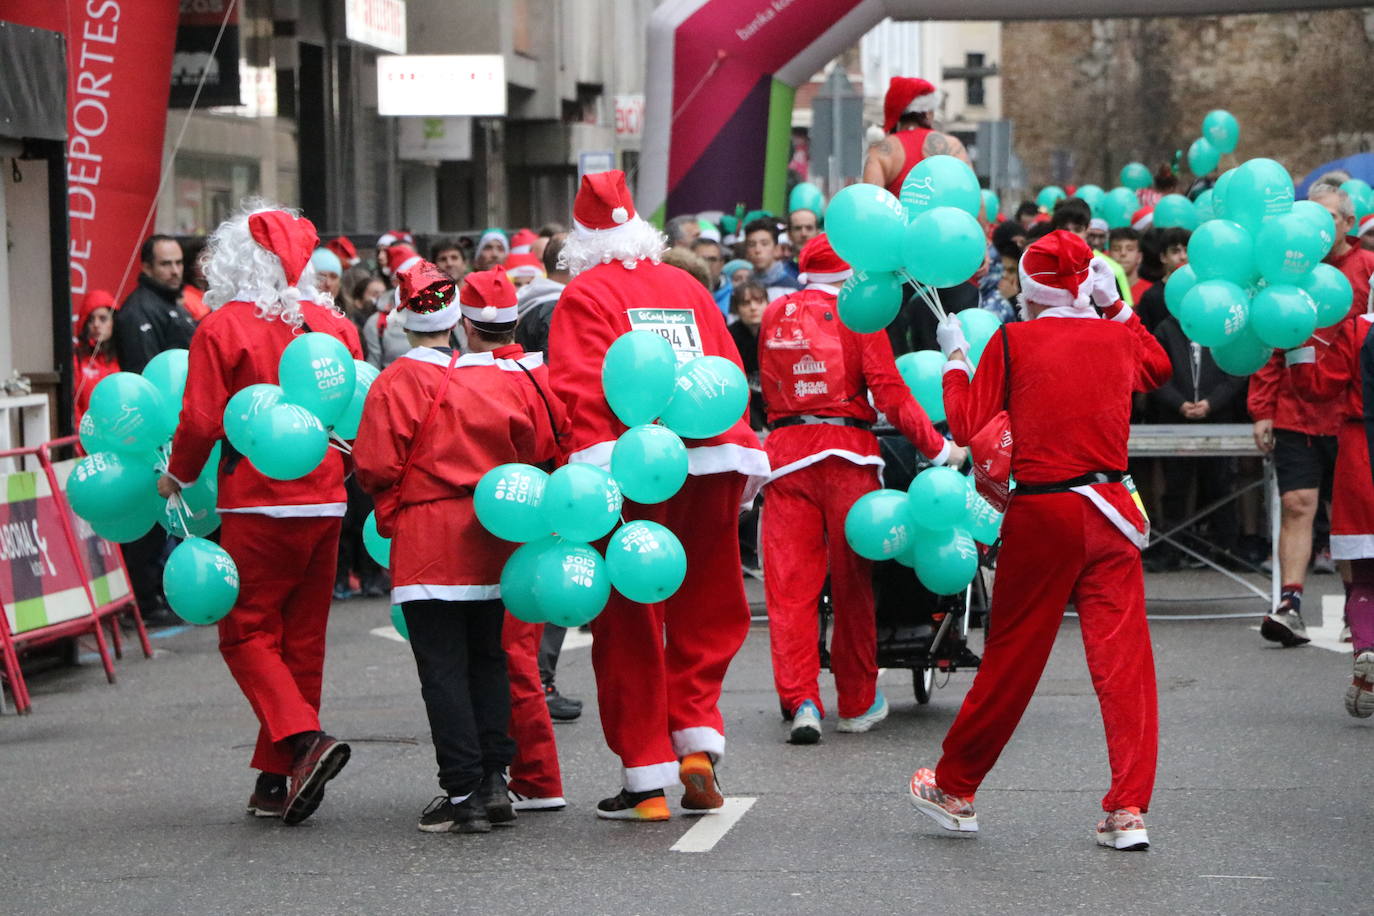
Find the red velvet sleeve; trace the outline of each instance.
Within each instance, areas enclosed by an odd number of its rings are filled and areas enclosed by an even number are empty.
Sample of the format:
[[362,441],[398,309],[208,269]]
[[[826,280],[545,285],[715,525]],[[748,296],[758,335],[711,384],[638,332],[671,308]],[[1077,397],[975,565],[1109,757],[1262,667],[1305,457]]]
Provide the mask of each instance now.
[[1273,420],[1275,416],[1280,378],[1283,371],[1283,357],[1281,353],[1275,353],[1265,365],[1251,375],[1247,399],[1247,408],[1253,420]]
[[602,441],[613,440],[624,427],[612,414],[603,394],[601,372],[605,353],[620,333],[596,303],[590,300],[580,288],[571,285],[563,295],[553,313],[549,336],[549,349],[561,355],[550,371],[550,386],[570,416],[578,417],[578,424],[567,438],[563,450],[568,453],[577,452]]
[[886,332],[857,335],[847,328],[842,328],[843,334],[857,338],[857,346],[861,354],[864,379],[877,407],[888,419],[922,454],[931,459],[938,457],[947,445],[945,439],[934,427],[925,411],[915,399],[895,368],[895,358]]
[[989,340],[979,361],[979,367],[971,381],[965,369],[950,365],[943,374],[943,390],[948,425],[956,443],[964,445],[1004,408],[1005,374],[1003,348],[1004,333],[998,332]]
[[388,491],[398,483],[408,450],[414,420],[401,415],[403,405],[409,400],[428,411],[429,401],[415,398],[416,392],[407,393],[397,388],[413,387],[404,384],[407,373],[401,367],[383,373],[376,379],[368,394],[352,452],[356,477],[361,487],[371,495]]
[[1339,329],[1339,336],[1332,346],[1324,348],[1307,346],[1290,351],[1283,357],[1296,394],[1304,400],[1318,402],[1333,400],[1347,391],[1348,387],[1356,383],[1358,370],[1356,364],[1360,342],[1355,338],[1356,322],[1346,319]]
[[1124,323],[1133,335],[1137,345],[1137,372],[1133,390],[1142,393],[1152,391],[1170,380],[1172,373],[1172,366],[1170,358],[1156,337],[1150,333],[1138,316],[1133,311]]
[[202,325],[193,336],[189,350],[187,378],[178,428],[174,436],[168,473],[184,485],[189,485],[199,477],[216,442],[224,437],[223,418],[225,407],[232,393],[229,389],[232,383],[233,366],[229,365],[216,326]]

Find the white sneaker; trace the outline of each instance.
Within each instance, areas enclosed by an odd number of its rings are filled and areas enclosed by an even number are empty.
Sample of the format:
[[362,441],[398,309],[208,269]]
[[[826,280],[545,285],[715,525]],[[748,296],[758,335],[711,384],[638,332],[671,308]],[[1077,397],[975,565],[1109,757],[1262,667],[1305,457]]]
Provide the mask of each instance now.
[[1360,718],[1368,718],[1374,715],[1374,650],[1364,650],[1354,657],[1352,679],[1345,696],[1345,707],[1349,715]]
[[1123,851],[1140,851],[1148,849],[1150,844],[1147,831],[1142,816],[1125,809],[1118,809],[1110,814],[1097,825],[1095,836],[1098,845]]
[[818,708],[812,700],[807,700],[802,702],[794,712],[793,720],[788,740],[790,744],[807,745],[819,743],[821,736],[821,718]]
[[512,809],[516,811],[546,811],[561,810],[567,806],[564,797],[531,797],[525,796],[513,790],[508,790],[508,796],[510,800]]
[[868,731],[887,717],[889,713],[889,706],[882,692],[878,691],[873,704],[868,711],[857,717],[839,719],[836,728],[837,732],[850,733],[863,733]]

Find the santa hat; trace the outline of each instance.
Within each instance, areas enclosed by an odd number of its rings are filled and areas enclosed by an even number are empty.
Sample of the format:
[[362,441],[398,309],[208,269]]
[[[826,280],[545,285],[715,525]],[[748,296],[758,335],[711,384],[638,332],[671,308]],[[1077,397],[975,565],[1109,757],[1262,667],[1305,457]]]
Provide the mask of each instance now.
[[340,260],[344,267],[352,267],[360,261],[356,247],[349,238],[341,235],[325,243],[324,247],[333,252]]
[[455,282],[432,263],[417,258],[414,264],[397,272],[398,284],[397,291],[401,304],[398,314],[403,317],[403,326],[407,331],[435,333],[448,330],[457,324],[460,316]]
[[624,173],[618,169],[584,176],[574,202],[574,224],[579,233],[602,232],[616,229],[627,224],[636,217],[635,207],[627,187]]
[[509,277],[516,278],[526,277],[533,279],[547,276],[541,259],[530,253],[513,253],[506,258],[504,266]]
[[281,263],[288,285],[295,287],[319,242],[315,227],[311,221],[303,217],[298,217],[281,210],[267,210],[252,214],[248,221],[251,236],[259,245],[276,256]]
[[491,330],[504,330],[503,326],[514,325],[518,316],[516,290],[503,267],[495,267],[488,270],[472,272],[465,277],[459,298],[462,315],[480,326],[495,326]]
[[533,244],[537,241],[538,237],[534,232],[527,228],[522,228],[513,235],[510,240],[510,252],[513,254],[526,254],[531,252]]
[[490,242],[497,242],[508,254],[510,251],[510,243],[505,232],[498,228],[493,227],[485,230],[479,238],[475,252],[480,253]]
[[1109,223],[1104,219],[1099,217],[1095,217],[1089,220],[1088,230],[1093,231],[1107,232],[1109,229]]
[[322,247],[315,250],[310,259],[312,265],[317,273],[332,273],[336,275],[342,275],[342,264],[340,258],[332,251],[326,247]]
[[422,259],[413,248],[405,244],[394,244],[386,249],[388,265],[388,271],[394,277],[399,278],[399,275],[420,263]]
[[100,289],[93,289],[87,293],[82,301],[78,314],[77,329],[78,333],[83,329],[90,316],[96,309],[107,308],[113,311],[118,308],[118,304],[107,290]]
[[892,77],[884,102],[884,133],[892,133],[901,117],[906,113],[929,112],[934,111],[939,101],[939,92],[933,84],[926,80],[918,78]]
[[1132,216],[1131,221],[1131,227],[1138,231],[1142,232],[1152,227],[1154,207],[1148,205],[1138,209]]
[[1374,230],[1374,213],[1370,213],[1358,222],[1355,234],[1357,237],[1361,237]]
[[1020,261],[1019,270],[1023,298],[1028,302],[1045,306],[1084,309],[1091,307],[1089,275],[1093,252],[1084,240],[1075,234],[1064,230],[1055,230],[1037,240],[1027,248]]
[[853,269],[833,249],[825,233],[821,233],[809,240],[803,247],[798,258],[798,265],[802,282],[809,284],[819,283],[826,284],[840,283],[853,276]]
[[403,244],[413,247],[415,243],[412,235],[408,232],[404,230],[396,230],[385,233],[379,237],[375,247],[379,250],[385,249],[397,244]]

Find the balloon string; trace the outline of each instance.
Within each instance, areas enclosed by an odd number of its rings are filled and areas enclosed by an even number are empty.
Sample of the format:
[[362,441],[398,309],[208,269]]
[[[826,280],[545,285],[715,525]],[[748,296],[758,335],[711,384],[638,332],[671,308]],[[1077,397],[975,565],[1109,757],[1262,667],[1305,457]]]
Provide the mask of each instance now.
[[349,443],[335,432],[331,430],[329,434],[330,440],[330,446],[335,448],[345,454],[351,455],[353,449]]
[[181,493],[177,492],[172,495],[168,501],[176,513],[181,523],[182,530],[189,536],[189,525],[185,510],[185,503]]

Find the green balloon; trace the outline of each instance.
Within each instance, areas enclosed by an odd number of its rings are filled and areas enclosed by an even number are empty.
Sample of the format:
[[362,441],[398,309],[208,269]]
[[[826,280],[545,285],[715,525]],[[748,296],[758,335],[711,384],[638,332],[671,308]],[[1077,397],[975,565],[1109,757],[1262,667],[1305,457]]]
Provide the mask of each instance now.
[[685,445],[677,434],[663,425],[643,425],[630,428],[616,440],[611,456],[611,474],[626,498],[641,504],[653,504],[665,501],[680,491],[689,473],[689,457]]
[[965,338],[969,345],[968,357],[975,368],[987,344],[1003,325],[996,315],[982,308],[968,308],[957,313],[957,319],[962,327]]
[[1248,376],[1266,364],[1274,350],[1259,339],[1249,325],[1237,335],[1222,345],[1211,350],[1214,361],[1222,371],[1235,376]]
[[267,477],[279,480],[299,479],[313,472],[325,458],[329,445],[328,434],[317,415],[301,405],[282,402],[254,416],[249,423],[249,438],[253,444],[245,454],[256,469]]
[[1279,349],[1289,349],[1301,346],[1316,330],[1318,318],[1317,305],[1309,294],[1298,286],[1280,284],[1267,286],[1255,295],[1250,311],[1250,322],[1256,336],[1268,346]]
[[994,222],[1000,217],[1001,211],[1001,206],[1000,199],[996,193],[984,188],[981,192],[984,218],[990,222]]
[[367,552],[372,559],[384,568],[390,569],[391,539],[382,536],[378,529],[375,511],[369,513],[364,522],[362,529],[363,542]]
[[283,351],[278,364],[279,380],[287,401],[302,406],[317,416],[324,427],[332,427],[350,404],[356,384],[356,367],[347,347],[335,337],[321,332],[308,332],[294,339]]
[[971,483],[968,487],[967,524],[971,536],[976,542],[988,545],[993,544],[1000,536],[1000,530],[1003,520],[1003,513],[999,512],[977,493],[976,489]]
[[171,434],[172,428],[167,421],[169,411],[162,395],[147,378],[129,372],[116,372],[102,379],[92,391],[88,414],[92,419],[95,433],[115,451],[125,453],[147,453],[163,444]]
[[978,551],[973,538],[963,529],[955,528],[942,531],[923,531],[916,538],[912,551],[917,578],[929,591],[942,595],[952,595],[964,591],[972,581],[978,567]]
[[1259,158],[1247,161],[1238,168],[1225,190],[1227,218],[1236,221],[1253,233],[1257,233],[1264,222],[1291,211],[1294,201],[1294,190],[1291,178],[1283,166],[1271,159]]
[[1176,227],[1192,230],[1198,226],[1197,208],[1193,202],[1181,194],[1169,194],[1161,198],[1155,206],[1153,214],[1153,226],[1158,229]]
[[801,210],[809,210],[816,214],[819,220],[824,211],[824,197],[821,191],[816,185],[806,182],[801,182],[794,187],[789,195],[788,208],[789,213]]
[[1332,265],[1323,263],[1315,266],[1309,275],[1301,280],[1299,284],[1313,299],[1318,309],[1317,327],[1324,328],[1339,324],[1351,311],[1353,299],[1353,288],[1348,278],[1337,268]]
[[1230,183],[1234,178],[1237,169],[1233,167],[1223,172],[1218,178],[1213,187],[1213,207],[1215,218],[1229,219],[1226,207],[1226,193]]
[[913,523],[908,511],[907,494],[899,490],[881,489],[862,495],[847,512],[844,529],[846,540],[854,551],[861,556],[874,561],[895,558],[909,549],[913,534]]
[[1056,203],[1061,200],[1065,199],[1067,195],[1063,188],[1056,185],[1050,185],[1041,189],[1036,198],[1036,205],[1046,211],[1052,211]]
[[1369,184],[1361,179],[1350,179],[1340,185],[1341,189],[1345,191],[1351,199],[1357,221],[1374,211],[1374,191]]
[[962,210],[951,207],[938,207],[920,214],[907,227],[902,245],[903,257],[907,271],[919,282],[935,288],[953,287],[966,281],[983,265],[986,254],[986,238],[975,217]]
[[1185,296],[1179,308],[1179,320],[1183,330],[1190,339],[1206,347],[1218,347],[1240,332],[1246,326],[1248,297],[1244,289],[1231,281],[1223,280],[1206,280],[1198,282]]
[[410,638],[409,630],[401,605],[397,604],[393,604],[390,608],[390,620],[393,627],[402,638],[408,642]]
[[856,270],[884,272],[896,271],[903,266],[902,249],[903,232],[906,222],[905,211],[900,201],[885,189],[870,184],[860,183],[845,187],[835,194],[828,206],[826,214],[827,235],[836,253]]
[[1117,187],[1106,194],[1102,201],[1100,208],[1100,216],[1108,222],[1110,228],[1122,228],[1130,225],[1133,215],[1139,208],[1139,201],[1134,191],[1125,187]]
[[1204,118],[1202,125],[1202,135],[1215,149],[1220,154],[1228,154],[1233,152],[1238,144],[1239,134],[1239,126],[1235,117],[1229,111],[1218,109],[1209,112]]
[[546,623],[547,619],[534,594],[538,561],[544,552],[558,543],[560,539],[549,536],[522,545],[513,552],[503,567],[500,582],[501,598],[507,611],[524,622],[537,624]]
[[608,601],[611,585],[605,562],[596,550],[585,544],[560,539],[544,549],[536,560],[533,597],[541,612],[549,622],[569,628],[585,625],[598,615]]
[[165,410],[164,425],[169,429],[175,429],[178,423],[187,376],[189,351],[185,349],[169,349],[156,354],[145,366],[141,373],[144,378],[151,382],[156,390],[161,394]]
[[1074,195],[1088,204],[1093,216],[1101,216],[1101,208],[1106,196],[1105,190],[1096,184],[1089,184],[1078,187]]
[[1177,318],[1180,314],[1181,304],[1186,295],[1198,281],[1193,265],[1189,263],[1177,268],[1168,278],[1165,282],[1164,296],[1167,310]]
[[949,155],[935,155],[923,159],[914,166],[903,181],[899,199],[905,210],[908,220],[914,219],[920,214],[938,207],[956,207],[976,218],[982,203],[982,193],[977,179],[971,168],[961,160]]
[[1216,169],[1219,163],[1221,154],[1211,142],[1205,137],[1200,137],[1191,144],[1187,153],[1187,157],[1190,169],[1196,176],[1201,177],[1209,174]]
[[563,539],[579,542],[591,542],[604,536],[612,530],[619,519],[623,503],[623,496],[615,480],[605,470],[588,463],[575,462],[556,469],[549,477],[545,486],[542,505],[546,524]]
[[723,434],[743,418],[749,399],[748,383],[740,367],[725,357],[708,355],[692,359],[678,368],[674,393],[662,415],[662,423],[684,439],[707,439]]
[[965,524],[968,516],[969,488],[968,479],[952,468],[946,467],[930,467],[920,472],[911,483],[908,492],[908,507],[912,519],[921,529],[941,531]]
[[525,542],[548,536],[552,532],[542,510],[542,501],[549,474],[538,468],[527,464],[509,463],[497,466],[482,476],[473,492],[474,511],[480,524],[496,537],[513,542]]
[[246,386],[238,391],[227,402],[223,419],[224,430],[229,443],[241,454],[248,454],[255,444],[250,434],[250,423],[255,417],[280,403],[285,398],[282,389],[276,385],[259,383]]
[[1134,191],[1144,190],[1153,184],[1153,177],[1148,167],[1139,162],[1131,162],[1122,168],[1119,176],[1121,185]]
[[1199,193],[1194,202],[1199,224],[1213,219],[1217,217],[1214,207],[1214,191],[1211,187]]
[[220,519],[217,509],[218,485],[217,481],[218,445],[200,476],[192,486],[183,488],[178,495],[164,501],[159,500],[161,510],[158,521],[172,536],[184,539],[191,537],[207,537],[219,527]]
[[1302,216],[1310,221],[1315,227],[1325,247],[1324,256],[1334,244],[1336,232],[1334,216],[1326,207],[1314,201],[1308,200],[1301,200],[1294,203],[1292,213]]
[[366,400],[372,384],[380,374],[380,370],[365,361],[354,359],[356,381],[353,392],[348,405],[334,424],[334,432],[345,439],[354,439],[357,434]]
[[[673,345],[663,335],[650,331],[630,331],[617,338],[607,350],[602,367],[602,381],[605,397],[613,413],[628,427],[650,423],[663,414],[673,394],[676,378],[677,360]],[[665,320],[677,313],[665,313]]]
[[632,601],[647,604],[664,601],[675,593],[684,581],[687,569],[685,550],[677,537],[666,526],[650,521],[631,521],[620,527],[610,538],[606,548],[605,562],[611,585],[622,595]]
[[216,544],[202,538],[194,537],[183,541],[170,554],[163,570],[163,585],[168,604],[175,613],[188,623],[202,625],[218,622],[231,611],[237,600],[240,582],[237,567],[228,553]]
[[92,530],[98,535],[108,541],[121,544],[139,540],[157,525],[161,508],[159,503],[149,502],[128,514],[108,519],[93,520],[88,522]]
[[[88,521],[111,521],[124,516],[136,514],[156,499],[157,473],[151,464],[133,455],[108,452],[99,452],[81,459],[74,464],[66,482],[67,499],[74,513]],[[149,520],[150,524],[156,519],[154,514]]]
[[896,367],[913,396],[932,422],[937,423],[947,419],[943,398],[943,369],[946,359],[940,351],[924,350],[904,354],[896,359]]
[[858,333],[872,333],[885,329],[900,311],[903,299],[902,281],[898,274],[891,272],[878,272],[858,271],[844,282],[838,296],[838,309],[840,320],[848,327]]
[[1254,243],[1251,234],[1238,223],[1222,219],[1214,219],[1202,224],[1193,232],[1188,241],[1188,263],[1199,280],[1227,280],[1240,286],[1250,285],[1257,273],[1254,255]]
[[100,452],[110,452],[114,451],[110,443],[96,432],[94,420],[88,412],[82,416],[78,426],[78,434],[82,448],[88,456]]
[[1287,284],[1300,283],[1322,260],[1330,246],[1322,242],[1320,231],[1312,216],[1291,212],[1270,220],[1263,225],[1255,240],[1255,259],[1262,276],[1269,284]]

